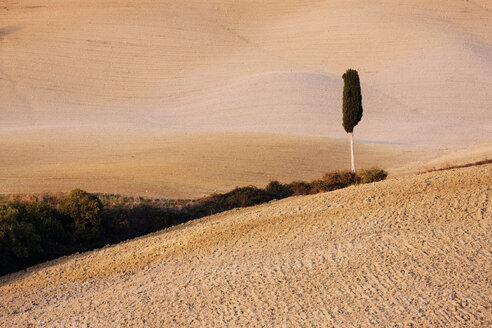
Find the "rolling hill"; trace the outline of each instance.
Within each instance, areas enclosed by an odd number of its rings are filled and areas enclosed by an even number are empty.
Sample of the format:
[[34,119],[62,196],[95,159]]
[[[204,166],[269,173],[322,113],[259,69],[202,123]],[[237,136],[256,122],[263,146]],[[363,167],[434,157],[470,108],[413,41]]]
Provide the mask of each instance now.
[[11,327],[39,326],[91,326],[104,327],[137,326],[158,327],[191,326],[294,326],[387,327],[396,325],[463,327],[490,325],[492,246],[491,165],[487,165],[399,178],[311,196],[294,197],[254,207],[226,212],[95,251],[66,257],[0,278],[0,321]]
[[[231,0],[196,1],[74,0],[5,0],[0,7],[0,129],[2,136],[0,147],[9,148],[21,138],[29,145],[32,132],[50,128],[46,135],[65,135],[65,131],[75,131],[69,140],[93,134],[94,128],[102,142],[122,130],[135,139],[150,138],[155,130],[185,133],[189,131],[297,135],[307,143],[312,136],[338,139],[346,137],[340,123],[342,74],[349,67],[359,70],[362,82],[364,117],[356,131],[356,139],[374,143],[394,143],[422,147],[420,162],[440,156],[439,150],[486,144],[479,156],[490,156],[492,95],[489,91],[492,80],[492,12],[487,1],[439,0],[392,1],[388,0],[283,1]],[[17,184],[23,192],[37,191],[43,180],[34,179],[32,185],[24,181],[30,177],[16,175],[17,166],[25,164],[14,160],[3,171],[0,181],[0,192],[11,192],[12,177],[25,178]],[[52,165],[46,173],[61,183],[45,185],[51,192],[76,186]],[[88,185],[105,172],[94,169],[88,171],[82,184]],[[138,171],[128,172],[136,189],[145,189],[146,182],[138,177]],[[57,148],[57,138],[44,138],[45,150]],[[91,150],[100,163],[106,155],[95,145]],[[250,182],[237,175],[226,184]],[[162,182],[165,188],[173,188],[174,182],[167,180]],[[224,154],[228,151],[215,146],[214,153]],[[198,186],[209,192],[221,187]],[[124,149],[125,144],[116,142],[115,148]],[[320,162],[322,157],[314,157],[313,162]],[[108,191],[118,188],[110,183]],[[387,158],[395,158],[389,151]]]

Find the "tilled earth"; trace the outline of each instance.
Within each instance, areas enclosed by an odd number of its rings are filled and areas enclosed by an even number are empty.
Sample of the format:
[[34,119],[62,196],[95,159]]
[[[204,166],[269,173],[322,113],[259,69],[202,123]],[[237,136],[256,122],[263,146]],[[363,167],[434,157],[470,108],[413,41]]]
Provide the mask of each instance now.
[[0,325],[6,327],[171,327],[230,326],[391,327],[471,327],[492,325],[492,207],[490,201],[492,181],[492,165],[397,178],[375,184],[356,186],[333,192],[304,197],[295,197],[250,208],[230,211],[103,249],[59,259],[0,279]]

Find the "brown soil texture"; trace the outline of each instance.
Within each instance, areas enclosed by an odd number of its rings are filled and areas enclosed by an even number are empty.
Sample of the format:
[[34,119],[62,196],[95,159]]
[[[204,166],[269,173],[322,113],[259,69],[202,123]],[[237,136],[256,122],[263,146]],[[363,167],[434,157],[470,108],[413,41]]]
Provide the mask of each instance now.
[[492,325],[492,207],[490,201],[492,181],[492,164],[420,175],[400,177],[378,183],[356,186],[333,192],[303,197],[295,197],[250,208],[230,211],[103,249],[63,258],[2,278],[0,290],[0,322],[7,327],[186,327],[216,326],[311,327],[483,327]]

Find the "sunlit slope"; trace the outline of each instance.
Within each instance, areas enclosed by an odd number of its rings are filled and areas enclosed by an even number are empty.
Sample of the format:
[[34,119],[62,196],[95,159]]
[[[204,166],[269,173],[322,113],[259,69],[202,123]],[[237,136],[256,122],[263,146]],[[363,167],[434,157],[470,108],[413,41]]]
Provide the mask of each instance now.
[[491,139],[492,94],[488,90],[492,82],[492,12],[487,1],[324,1],[174,1],[113,1],[105,0],[73,1],[28,1],[5,1],[0,10],[0,127],[42,125],[125,125],[145,127],[255,131],[312,134],[334,137],[343,135],[340,123],[342,74],[348,66],[359,70],[363,85],[364,118],[356,132],[364,140],[440,145]]
[[[226,192],[238,186],[255,185],[264,188],[272,179],[287,183],[297,180],[308,180],[319,179],[328,171],[350,167],[349,140],[281,134],[218,132],[163,132],[156,130],[130,130],[102,131],[98,129],[54,129],[22,130],[4,132],[0,131],[0,140],[9,140],[0,144],[0,193],[60,192],[80,188],[90,191],[154,197],[177,198],[196,198],[216,192]],[[357,165],[367,168],[378,164],[391,171],[403,167],[420,166],[436,156],[417,148],[398,146],[357,143]]]
[[440,326],[451,327],[490,326],[492,213],[491,203],[492,165],[386,180],[375,184],[355,186],[333,192],[304,197],[295,197],[251,208],[231,211],[101,250],[68,257],[0,279],[0,320],[10,327],[24,327],[31,323],[49,326],[71,325],[172,327],[185,326],[316,326],[320,324],[341,327],[390,327],[397,323],[408,326]]

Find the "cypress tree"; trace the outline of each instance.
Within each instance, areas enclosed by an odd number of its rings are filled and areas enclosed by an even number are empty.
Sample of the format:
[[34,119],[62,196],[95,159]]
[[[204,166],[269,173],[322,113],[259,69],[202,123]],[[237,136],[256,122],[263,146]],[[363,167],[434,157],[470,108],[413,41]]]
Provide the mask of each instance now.
[[353,130],[354,128],[362,118],[362,100],[359,76],[357,71],[349,68],[342,76],[344,80],[343,99],[343,122],[342,124],[345,130],[350,136],[351,154],[351,166],[352,172],[356,172],[355,165],[353,139]]

